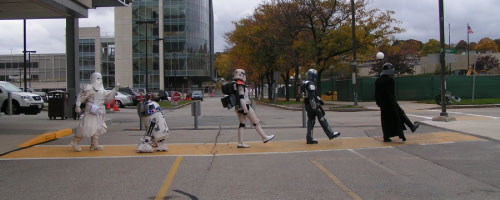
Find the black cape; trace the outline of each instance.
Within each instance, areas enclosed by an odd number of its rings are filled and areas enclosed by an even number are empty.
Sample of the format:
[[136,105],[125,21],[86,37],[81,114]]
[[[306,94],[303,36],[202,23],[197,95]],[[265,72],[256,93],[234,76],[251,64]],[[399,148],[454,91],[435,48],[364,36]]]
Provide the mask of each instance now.
[[376,104],[380,107],[381,113],[381,122],[383,133],[383,137],[386,139],[396,136],[404,136],[403,130],[406,130],[403,119],[403,113],[404,113],[398,104],[395,97],[395,81],[391,76],[383,75],[376,79],[375,86],[375,94]]

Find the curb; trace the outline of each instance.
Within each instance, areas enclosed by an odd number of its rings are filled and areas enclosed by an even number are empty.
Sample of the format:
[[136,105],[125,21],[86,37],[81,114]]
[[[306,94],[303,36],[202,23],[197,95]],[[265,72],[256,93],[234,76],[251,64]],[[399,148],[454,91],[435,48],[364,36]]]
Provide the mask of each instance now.
[[[352,112],[369,111],[379,111],[374,109],[360,108],[332,108],[324,111],[341,112]],[[259,104],[271,106],[281,108],[287,110],[300,111],[303,109],[301,108],[296,108],[279,105],[266,103],[257,101],[255,101]],[[327,105],[329,104],[324,104]],[[332,105],[331,103],[330,105]]]
[[287,110],[301,111],[303,109],[301,108],[296,108],[290,107],[279,105],[266,103],[262,102],[256,101],[257,104],[260,104],[269,106],[281,108]]
[[[449,105],[445,107],[448,109],[459,109],[476,108],[491,108],[500,107],[500,104],[483,104],[481,105]],[[441,106],[437,107],[427,108],[428,109],[441,109]]]
[[70,135],[74,132],[73,131],[72,129],[62,129],[64,130],[60,130],[52,132],[45,133],[37,136],[17,146],[20,148],[25,148],[31,146],[49,141],[54,140],[58,138],[65,137]]

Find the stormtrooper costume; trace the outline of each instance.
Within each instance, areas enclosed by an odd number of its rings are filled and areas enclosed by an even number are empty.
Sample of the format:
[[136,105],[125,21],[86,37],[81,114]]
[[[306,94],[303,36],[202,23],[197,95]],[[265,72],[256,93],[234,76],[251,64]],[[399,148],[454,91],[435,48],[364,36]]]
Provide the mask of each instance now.
[[260,135],[264,143],[267,143],[275,137],[274,135],[267,135],[262,128],[260,121],[256,115],[253,109],[250,105],[251,104],[248,93],[247,85],[245,85],[246,77],[246,72],[242,69],[236,69],[234,73],[233,80],[236,86],[236,94],[237,104],[235,107],[235,111],[238,117],[240,123],[238,130],[238,143],[237,148],[247,148],[251,146],[244,143],[243,140],[244,132],[246,124],[245,124],[247,117],[253,124],[257,133]]
[[140,153],[151,153],[155,151],[168,151],[167,145],[165,144],[167,137],[169,134],[169,129],[164,115],[161,111],[160,105],[154,101],[148,101],[138,106],[142,106],[142,112],[139,114],[144,125],[146,131],[145,135],[141,138],[141,142],[137,145],[136,151]]
[[107,127],[104,120],[105,110],[105,102],[112,99],[115,96],[117,88],[119,87],[119,83],[117,83],[114,89],[110,91],[105,90],[102,83],[102,77],[100,73],[96,72],[91,75],[91,82],[87,85],[84,88],[79,94],[77,98],[75,112],[80,113],[81,111],[80,106],[83,102],[85,105],[85,115],[80,121],[79,127],[77,129],[74,137],[70,144],[74,151],[81,151],[79,144],[83,137],[91,137],[91,142],[90,149],[91,151],[98,150],[98,151],[103,150],[103,146],[98,145],[98,136],[107,132]]
[[335,132],[331,129],[325,116],[325,113],[321,105],[324,105],[324,103],[319,95],[319,93],[316,89],[316,84],[315,82],[317,78],[318,74],[315,69],[309,69],[306,74],[306,80],[302,84],[301,89],[304,99],[305,106],[307,113],[308,118],[307,125],[307,131],[306,140],[307,144],[316,144],[319,142],[313,138],[313,129],[315,124],[316,116],[319,122],[328,138],[332,139],[339,136],[341,132]]

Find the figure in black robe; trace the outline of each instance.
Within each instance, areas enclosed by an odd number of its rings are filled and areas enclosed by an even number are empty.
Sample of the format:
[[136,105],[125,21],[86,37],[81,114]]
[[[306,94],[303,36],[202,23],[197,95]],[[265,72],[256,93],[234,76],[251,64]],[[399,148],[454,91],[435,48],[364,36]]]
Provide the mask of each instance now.
[[381,113],[381,122],[383,133],[384,142],[390,142],[392,137],[398,136],[400,138],[404,141],[406,140],[403,130],[406,130],[405,124],[414,132],[418,128],[419,124],[413,123],[411,122],[397,102],[395,96],[395,82],[393,78],[394,71],[394,67],[389,62],[383,65],[383,70],[380,77],[376,80],[375,85],[375,94],[376,104],[380,107]]

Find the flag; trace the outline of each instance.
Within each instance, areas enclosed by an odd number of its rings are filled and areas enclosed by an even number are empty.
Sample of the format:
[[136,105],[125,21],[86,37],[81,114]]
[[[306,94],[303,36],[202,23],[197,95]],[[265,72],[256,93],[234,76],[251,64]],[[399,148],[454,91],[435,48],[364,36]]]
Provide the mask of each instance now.
[[469,34],[473,34],[474,33],[469,25],[467,25],[467,33]]

